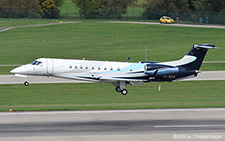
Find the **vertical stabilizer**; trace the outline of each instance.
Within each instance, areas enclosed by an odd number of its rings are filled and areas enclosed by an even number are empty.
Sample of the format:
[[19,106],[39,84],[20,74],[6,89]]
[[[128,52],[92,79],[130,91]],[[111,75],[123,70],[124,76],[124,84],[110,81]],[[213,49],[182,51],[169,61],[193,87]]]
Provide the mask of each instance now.
[[216,45],[201,44],[197,45],[193,45],[193,47],[191,49],[185,56],[189,56],[197,58],[192,61],[187,63],[188,64],[183,64],[180,66],[178,67],[183,67],[194,70],[199,70],[202,63],[209,48],[210,49],[216,49],[218,48],[214,46]]

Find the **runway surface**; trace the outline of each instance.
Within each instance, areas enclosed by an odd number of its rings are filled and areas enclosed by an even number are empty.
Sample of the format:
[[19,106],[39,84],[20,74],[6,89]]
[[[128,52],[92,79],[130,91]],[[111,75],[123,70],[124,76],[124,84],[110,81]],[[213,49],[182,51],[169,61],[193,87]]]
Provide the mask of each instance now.
[[122,110],[76,111],[64,111],[42,112],[16,112],[0,113],[0,140],[19,140],[23,141],[32,140],[85,140],[96,141],[103,140],[112,141],[117,140],[126,141],[143,141],[156,140],[160,141],[165,140],[167,141],[172,140],[191,139],[196,140],[225,140],[225,108],[211,109],[175,109],[131,110]]
[[114,23],[128,23],[139,24],[143,24],[158,25],[172,26],[187,27],[193,27],[208,28],[218,28],[225,29],[225,26],[221,25],[215,25],[199,24],[175,24],[177,23],[171,24],[161,24],[158,22],[137,22],[121,21],[107,21],[105,22]]
[[[89,83],[86,81],[81,81],[66,79],[52,77],[40,76],[32,76],[28,78],[29,83]],[[194,81],[203,80],[225,80],[225,71],[204,71],[199,74],[198,75],[197,77],[193,78],[185,79],[185,81],[190,81],[190,80]],[[17,77],[13,75],[0,75],[0,84],[23,84],[25,80],[25,78]]]

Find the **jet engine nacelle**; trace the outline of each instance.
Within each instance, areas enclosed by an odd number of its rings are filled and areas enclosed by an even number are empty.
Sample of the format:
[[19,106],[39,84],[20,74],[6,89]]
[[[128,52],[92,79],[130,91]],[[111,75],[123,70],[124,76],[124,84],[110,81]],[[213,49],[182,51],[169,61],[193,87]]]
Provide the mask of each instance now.
[[152,64],[146,64],[144,69],[144,73],[152,76],[161,76],[170,75],[174,75],[178,73],[179,72],[179,68],[177,67],[170,66],[166,65]]

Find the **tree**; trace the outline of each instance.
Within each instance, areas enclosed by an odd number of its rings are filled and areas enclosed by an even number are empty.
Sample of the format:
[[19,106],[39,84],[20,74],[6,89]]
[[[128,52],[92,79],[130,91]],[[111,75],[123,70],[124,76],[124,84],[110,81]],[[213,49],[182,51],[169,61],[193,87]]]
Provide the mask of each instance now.
[[54,4],[54,0],[39,0],[39,4],[38,9],[39,12],[43,19],[44,18],[59,18],[59,14],[60,12],[57,8],[55,2]]
[[121,15],[126,12],[127,7],[132,4],[138,0],[72,0],[72,2],[76,3],[76,4],[79,9],[79,14],[80,12],[81,17],[88,18],[121,18]]
[[38,0],[0,0],[0,17],[7,18],[39,18],[40,16],[38,12]]
[[148,19],[156,19],[158,20],[161,16],[166,15],[170,15],[172,12],[174,17],[178,15],[178,13],[185,12],[189,11],[188,5],[188,1],[186,0],[151,0],[145,5],[144,6],[145,10],[142,15]]
[[214,13],[216,14],[223,13],[223,12],[225,9],[225,1],[223,0],[196,0],[196,9],[198,12],[205,13]]
[[188,3],[188,9],[191,11],[196,11],[196,4],[195,6],[196,1],[195,3],[196,0],[188,0],[187,5]]
[[54,0],[54,2],[57,8],[58,7],[59,7],[63,5],[65,1],[66,0]]
[[57,8],[57,7],[62,6],[65,0],[0,0],[0,17],[7,18],[41,18],[39,17],[46,18],[58,18],[59,16],[60,11]]

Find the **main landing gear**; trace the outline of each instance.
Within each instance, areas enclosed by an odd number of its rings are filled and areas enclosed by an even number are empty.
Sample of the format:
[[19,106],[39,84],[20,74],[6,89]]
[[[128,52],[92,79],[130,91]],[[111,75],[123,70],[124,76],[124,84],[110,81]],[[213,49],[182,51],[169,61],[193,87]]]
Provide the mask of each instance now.
[[115,87],[115,89],[116,91],[122,93],[120,94],[125,95],[129,92],[126,90],[126,85],[128,84],[124,81],[117,81],[119,82],[112,83]]
[[116,91],[122,93],[120,94],[125,95],[129,92],[125,89],[121,90],[120,87],[121,86],[117,86],[115,89]]

